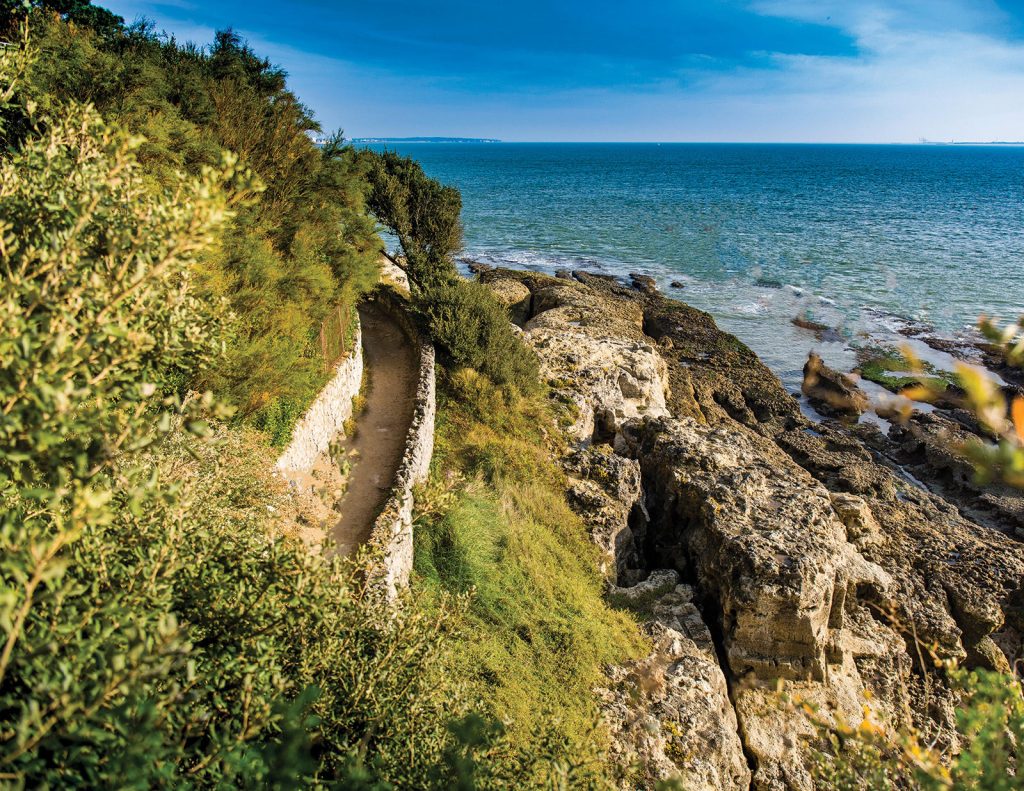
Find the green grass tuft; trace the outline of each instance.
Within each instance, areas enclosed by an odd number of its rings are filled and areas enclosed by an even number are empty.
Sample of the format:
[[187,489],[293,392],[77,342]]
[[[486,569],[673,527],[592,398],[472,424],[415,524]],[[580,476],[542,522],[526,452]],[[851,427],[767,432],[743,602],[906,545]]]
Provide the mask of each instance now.
[[924,372],[915,372],[909,362],[898,352],[892,350],[870,349],[861,351],[859,368],[862,378],[880,385],[893,392],[899,392],[904,389],[921,384],[930,386],[941,392],[956,382],[954,374],[936,368],[928,362],[923,362]]
[[554,427],[544,399],[509,396],[470,370],[455,375],[441,391],[433,482],[426,493],[415,528],[417,586],[429,594],[473,592],[454,671],[468,678],[490,714],[504,721],[513,747],[528,750],[545,730],[567,745],[567,759],[600,764],[605,740],[597,725],[597,710],[592,690],[603,681],[602,666],[639,654],[644,644],[632,614],[609,607],[602,597],[603,585],[597,570],[597,553],[581,521],[566,504],[564,478],[549,456],[547,434]]

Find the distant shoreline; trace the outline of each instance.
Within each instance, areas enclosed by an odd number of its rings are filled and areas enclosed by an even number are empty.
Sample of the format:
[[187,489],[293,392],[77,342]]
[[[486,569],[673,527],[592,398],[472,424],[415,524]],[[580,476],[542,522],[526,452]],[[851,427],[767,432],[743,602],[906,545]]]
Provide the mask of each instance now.
[[[481,138],[429,137],[360,137],[347,141],[356,145],[402,144],[494,144],[517,145],[560,145],[564,146],[585,145],[618,146],[733,146],[737,147],[776,146],[806,147],[821,146],[864,147],[872,146],[939,147],[966,146],[987,147],[991,146],[1012,147],[1024,147],[1024,141],[936,141],[930,140],[908,141],[860,142],[758,141],[544,141],[524,140],[508,141],[500,139]],[[324,141],[316,140],[317,145],[322,145]]]
[[355,138],[350,141],[354,144],[419,143],[449,143],[472,144],[485,144],[502,143],[500,139],[480,138],[446,137],[368,137],[364,138]]

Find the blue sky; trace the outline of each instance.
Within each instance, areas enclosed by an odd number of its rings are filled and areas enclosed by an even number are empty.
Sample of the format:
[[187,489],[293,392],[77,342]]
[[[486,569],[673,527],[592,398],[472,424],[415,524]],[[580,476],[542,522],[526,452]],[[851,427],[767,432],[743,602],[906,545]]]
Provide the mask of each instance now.
[[514,3],[461,0],[362,2],[235,0],[97,0],[130,21],[142,15],[182,39],[208,44],[217,28],[233,27],[290,74],[290,83],[327,129],[343,128],[348,136],[469,136],[548,141],[812,141],[865,142],[1024,139],[1024,0],[721,0],[646,2],[615,0],[519,0]]

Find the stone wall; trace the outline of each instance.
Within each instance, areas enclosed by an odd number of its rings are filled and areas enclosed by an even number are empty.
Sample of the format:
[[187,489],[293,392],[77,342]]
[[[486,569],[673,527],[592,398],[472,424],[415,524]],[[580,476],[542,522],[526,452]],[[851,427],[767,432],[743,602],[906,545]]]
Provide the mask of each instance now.
[[353,399],[359,392],[362,380],[364,364],[363,360],[361,327],[357,319],[352,352],[339,365],[333,378],[321,391],[306,413],[296,424],[291,441],[276,463],[276,467],[285,474],[310,470],[319,456],[327,451],[332,440],[343,428],[343,423],[353,415]]
[[405,300],[390,289],[381,289],[377,300],[393,317],[419,347],[419,372],[413,417],[407,435],[404,455],[397,471],[391,492],[371,531],[369,544],[382,553],[377,579],[388,598],[394,598],[399,590],[407,586],[413,562],[412,516],[414,503],[413,488],[427,479],[433,450],[436,407],[435,354],[432,344],[420,334],[407,313]]

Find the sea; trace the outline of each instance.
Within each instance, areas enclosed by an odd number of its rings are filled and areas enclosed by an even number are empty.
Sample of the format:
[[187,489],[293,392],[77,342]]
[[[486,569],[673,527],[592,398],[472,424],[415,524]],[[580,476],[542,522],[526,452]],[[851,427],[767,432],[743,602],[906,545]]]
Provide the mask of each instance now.
[[[793,391],[798,390],[803,364],[812,348],[841,371],[855,368],[858,348],[899,345],[915,334],[969,339],[981,314],[1011,321],[1024,313],[1024,147],[1005,145],[913,145],[408,143],[385,146],[418,160],[429,175],[459,188],[463,199],[464,261],[545,271],[584,270],[625,277],[632,272],[653,276],[665,293],[712,314],[719,325],[750,345]],[[951,366],[951,357],[915,341],[917,350],[941,368]],[[831,328],[826,333],[793,324],[797,317]]]

